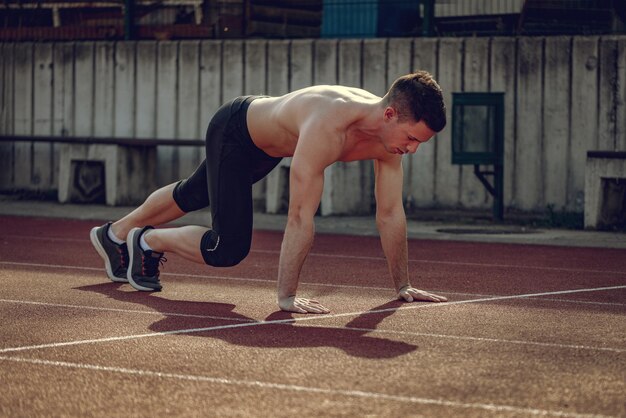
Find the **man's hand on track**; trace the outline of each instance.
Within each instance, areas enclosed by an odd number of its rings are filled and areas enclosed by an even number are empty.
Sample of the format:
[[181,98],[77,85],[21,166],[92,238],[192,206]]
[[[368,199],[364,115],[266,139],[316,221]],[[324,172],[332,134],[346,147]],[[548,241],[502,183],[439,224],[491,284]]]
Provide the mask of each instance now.
[[398,291],[398,298],[407,302],[419,301],[436,302],[443,302],[448,301],[446,297],[441,296],[421,290],[414,288],[410,286],[405,286]]
[[279,306],[281,310],[286,311],[305,314],[308,313],[325,314],[330,312],[330,310],[321,305],[317,300],[302,298],[292,296],[287,298],[281,299],[278,302]]

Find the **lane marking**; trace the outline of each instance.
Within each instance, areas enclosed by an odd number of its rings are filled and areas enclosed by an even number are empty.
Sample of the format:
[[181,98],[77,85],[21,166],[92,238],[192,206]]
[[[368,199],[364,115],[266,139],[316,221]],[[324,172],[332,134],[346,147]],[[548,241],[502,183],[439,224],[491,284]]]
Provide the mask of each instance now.
[[542,300],[554,302],[558,302],[578,304],[598,305],[601,306],[617,306],[622,307],[626,306],[626,303],[608,302],[587,301],[579,300],[558,299],[550,298],[539,298],[536,300],[542,301]]
[[625,289],[626,285],[616,286],[582,289],[576,289],[560,291],[506,296],[437,303],[406,305],[395,308],[390,308],[334,314],[312,315],[279,320],[262,321],[198,328],[183,329],[123,336],[53,343],[16,347],[12,347],[0,349],[0,353],[24,351],[36,349],[52,348],[106,342],[119,341],[169,335],[197,333],[255,326],[279,324],[300,322],[352,316],[361,316],[396,311],[400,311],[438,307],[446,307],[474,303],[519,299],[541,296],[590,292],[621,289]]
[[99,271],[103,272],[104,268],[87,267],[68,265],[49,264],[39,263],[18,262],[4,261],[0,261],[0,265],[9,265],[29,267],[44,267],[66,269],[78,270]]
[[[537,346],[594,351],[602,351],[620,353],[626,352],[626,349],[554,343],[534,341],[528,341],[494,338],[469,336],[402,331],[373,328],[348,327],[344,326],[325,325],[321,328],[337,329],[356,332],[377,333],[407,336],[443,338],[472,341],[491,342],[507,344],[513,344]],[[224,317],[207,315],[184,314],[149,311],[109,308],[80,305],[63,304],[43,302],[0,299],[0,303],[5,303],[26,304],[57,307],[64,308],[119,312],[124,313],[130,313],[149,314],[161,316],[188,317],[206,319],[211,319],[240,322],[259,322],[253,319],[247,318]],[[286,323],[276,325],[288,325]]]
[[[162,276],[168,276],[188,278],[214,279],[218,280],[233,281],[254,282],[276,284],[276,279],[261,279],[230,276],[204,275],[162,272]],[[103,268],[86,267],[63,265],[0,261],[0,265],[11,265],[29,267],[44,267],[60,269],[82,270],[102,272]],[[301,285],[312,286],[366,290],[375,290],[393,292],[392,287],[384,287],[357,285],[348,285],[325,283],[305,282],[300,283]],[[552,299],[543,298],[539,300],[564,302],[570,303],[593,304],[615,306],[626,306],[626,304],[605,302]],[[496,296],[500,297],[502,295],[490,295],[461,292],[453,292],[445,290],[440,290],[432,289],[430,292],[480,297],[491,297]]]
[[425,333],[378,329],[372,329],[351,327],[331,326],[327,326],[324,328],[331,328],[352,330],[373,333],[378,333],[400,335],[422,337],[429,337],[447,339],[452,339],[472,341],[500,343],[558,348],[579,350],[598,351],[603,351],[617,353],[625,353],[626,349],[578,345],[572,344],[565,344],[531,341],[515,340],[494,338],[466,336],[446,334]]
[[0,360],[45,366],[58,367],[141,376],[154,378],[183,380],[187,381],[237,386],[314,394],[320,394],[332,396],[347,396],[347,397],[437,406],[462,409],[477,409],[492,412],[508,412],[520,414],[528,414],[536,416],[550,416],[580,418],[611,418],[610,416],[595,414],[550,410],[486,403],[470,403],[430,398],[396,395],[391,395],[383,393],[354,390],[336,389],[276,383],[254,380],[245,380],[215,377],[214,376],[181,374],[135,369],[80,363],[0,356]]
[[85,305],[65,304],[45,302],[5,299],[0,299],[0,303],[7,303],[24,304],[46,306],[75,309],[81,309],[103,311],[119,312],[123,313],[142,314],[154,315],[172,317],[183,317],[205,319],[227,320],[241,322],[257,322],[253,319],[251,319],[232,317],[225,317],[209,315],[191,314],[168,312],[136,310],[116,308],[98,307]]
[[44,241],[67,242],[74,242],[87,244],[89,241],[89,239],[81,238],[56,237],[44,236],[33,236],[25,235],[10,234],[6,235],[2,235],[4,239],[22,239],[30,241]]
[[[487,263],[448,261],[441,261],[425,259],[408,259],[408,262],[444,265],[469,266],[476,267],[505,268],[512,268],[553,271],[576,272],[599,274],[616,274],[625,275],[626,271],[601,270],[595,269],[581,269],[561,267],[536,266],[528,265],[497,264]],[[319,257],[338,258],[362,260],[386,260],[384,256],[364,256],[310,252],[307,256]],[[43,237],[35,237],[16,235],[8,235],[4,237],[15,238],[21,238],[31,240],[43,240],[56,241],[79,242],[87,243],[89,239],[65,238]],[[280,250],[271,250],[251,249],[250,253],[271,254],[280,254]]]

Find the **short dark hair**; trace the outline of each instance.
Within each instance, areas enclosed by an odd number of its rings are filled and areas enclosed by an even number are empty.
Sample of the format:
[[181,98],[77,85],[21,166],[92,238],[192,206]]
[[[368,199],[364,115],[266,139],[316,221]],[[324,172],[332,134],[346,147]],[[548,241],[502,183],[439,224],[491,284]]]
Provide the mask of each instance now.
[[443,100],[442,91],[440,87],[431,74],[426,71],[417,71],[417,72],[400,77],[394,81],[387,94],[385,104],[393,106],[398,113],[401,122],[411,118],[416,122],[423,120],[432,131],[439,132],[446,126],[446,108]]

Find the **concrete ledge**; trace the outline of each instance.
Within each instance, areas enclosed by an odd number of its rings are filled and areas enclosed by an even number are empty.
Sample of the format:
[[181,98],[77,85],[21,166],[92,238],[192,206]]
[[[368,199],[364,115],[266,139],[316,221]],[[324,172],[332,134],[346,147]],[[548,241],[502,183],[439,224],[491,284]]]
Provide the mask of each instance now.
[[141,204],[149,194],[157,188],[156,179],[156,168],[157,158],[156,145],[148,146],[143,145],[63,144],[60,148],[59,181],[58,198],[61,203],[70,202],[72,195],[72,190],[80,181],[75,175],[73,161],[99,161],[104,163],[104,180],[107,206]]

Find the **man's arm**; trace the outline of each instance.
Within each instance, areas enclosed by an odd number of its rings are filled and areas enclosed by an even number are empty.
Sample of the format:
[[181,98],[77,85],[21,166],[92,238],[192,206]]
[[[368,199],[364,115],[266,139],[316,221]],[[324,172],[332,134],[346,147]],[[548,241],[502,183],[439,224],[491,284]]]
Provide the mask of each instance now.
[[375,194],[377,205],[376,220],[384,253],[387,260],[390,273],[394,286],[399,297],[409,302],[416,300],[439,302],[448,300],[444,297],[413,288],[409,281],[408,264],[407,231],[406,218],[402,202],[403,171],[400,156],[384,160],[375,160],[375,173],[376,177]]
[[322,133],[305,133],[301,135],[291,163],[290,172],[290,193],[287,223],[281,249],[278,277],[278,304],[282,310],[300,313],[326,313],[330,311],[316,301],[303,298],[297,298],[296,294],[301,268],[312,245],[314,234],[314,216],[320,203],[323,188],[324,168],[335,160],[336,156],[328,151],[328,144],[325,144],[326,148],[322,148],[322,143],[311,135],[322,135]]

